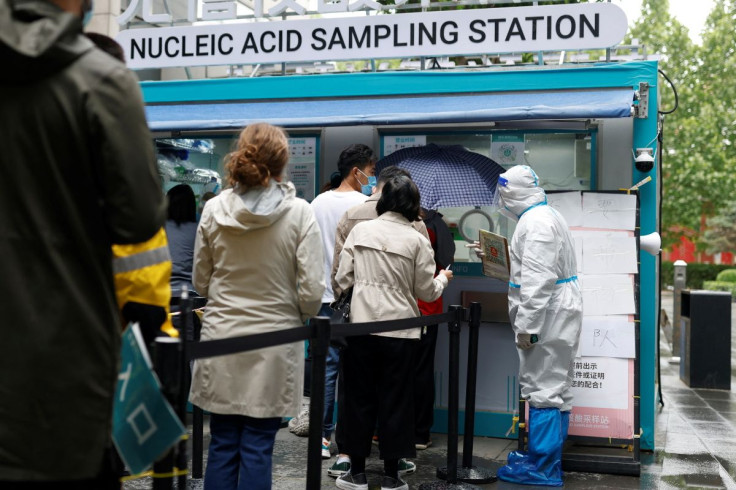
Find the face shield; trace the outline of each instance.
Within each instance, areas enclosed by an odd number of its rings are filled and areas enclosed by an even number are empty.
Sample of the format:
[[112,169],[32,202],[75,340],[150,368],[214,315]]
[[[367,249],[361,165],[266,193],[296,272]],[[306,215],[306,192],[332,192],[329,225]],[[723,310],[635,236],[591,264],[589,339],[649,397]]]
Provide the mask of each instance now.
[[521,215],[528,209],[534,205],[546,200],[543,189],[539,185],[539,179],[535,172],[528,165],[519,165],[511,168],[499,176],[493,201],[500,214],[510,219],[518,221]]
[[508,180],[502,176],[499,176],[497,185],[493,196],[491,206],[498,208],[502,208],[503,206],[501,203],[502,200],[501,195],[501,189],[508,186]]
[[508,179],[502,176],[499,176],[496,188],[492,201],[492,206],[497,210],[499,214],[511,220],[518,221],[518,216],[517,216],[507,208],[504,202],[503,195],[509,191],[509,183]]

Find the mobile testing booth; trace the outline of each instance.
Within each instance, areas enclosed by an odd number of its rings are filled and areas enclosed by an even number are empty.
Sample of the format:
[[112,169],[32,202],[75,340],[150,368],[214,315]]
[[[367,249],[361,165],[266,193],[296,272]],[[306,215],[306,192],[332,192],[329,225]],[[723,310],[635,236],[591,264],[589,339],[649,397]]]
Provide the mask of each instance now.
[[[656,61],[609,62],[544,65],[542,51],[606,48],[619,44],[627,30],[624,12],[611,3],[583,4],[479,9],[235,24],[129,29],[118,35],[132,69],[213,64],[249,65],[252,77],[142,82],[147,115],[159,154],[159,167],[165,189],[181,181],[192,184],[198,197],[220,188],[224,155],[230,151],[240,129],[251,122],[266,121],[288,129],[292,154],[287,171],[300,196],[310,201],[335,170],[338,152],[350,143],[368,143],[383,157],[403,147],[430,144],[456,144],[490,157],[506,168],[519,163],[532,165],[546,191],[560,191],[577,201],[582,213],[597,211],[590,206],[629,207],[618,199],[595,200],[595,196],[631,187],[650,176],[635,198],[639,226],[622,229],[623,236],[634,237],[658,231],[659,161],[636,165],[635,154],[656,153],[658,80]],[[658,278],[656,258],[641,252],[635,242],[635,270],[622,280],[633,307],[606,300],[620,291],[608,289],[613,282],[579,269],[586,302],[597,307],[586,312],[587,346],[576,365],[575,397],[593,406],[574,408],[570,436],[621,446],[637,439],[643,449],[654,450],[655,387]],[[481,301],[484,314],[480,335],[475,434],[511,438],[518,398],[518,358],[506,311],[506,283],[483,276],[477,258],[462,245],[483,227],[511,237],[514,224],[483,207],[440,208],[458,243],[453,268],[457,277],[445,292],[444,305]],[[477,65],[451,69],[401,71],[375,70],[371,72],[276,76],[258,76],[258,66],[307,60],[430,57],[463,54],[470,58],[476,53],[526,52],[534,55],[538,63],[513,66],[488,63],[488,56],[476,55]],[[436,431],[446,430],[447,382],[446,332],[441,329],[436,356]],[[606,340],[631,346],[618,353],[595,343],[602,331]],[[589,224],[577,230],[576,243],[582,254],[587,232],[601,232]],[[602,232],[594,241],[614,235]],[[152,45],[160,57],[151,58]],[[615,304],[607,310],[601,303]],[[219,42],[223,49],[211,50]]]

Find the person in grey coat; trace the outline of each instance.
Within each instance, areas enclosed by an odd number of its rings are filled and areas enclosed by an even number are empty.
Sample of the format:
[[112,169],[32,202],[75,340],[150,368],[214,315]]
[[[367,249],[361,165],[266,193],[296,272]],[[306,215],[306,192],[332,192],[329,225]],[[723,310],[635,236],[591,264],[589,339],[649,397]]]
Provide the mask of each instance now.
[[90,489],[119,488],[118,478],[110,470],[112,406],[119,365],[120,325],[113,284],[111,245],[145,242],[164,224],[166,208],[157,174],[151,136],[145,121],[141,95],[136,78],[123,64],[97,48],[82,34],[82,17],[92,6],[84,0],[0,0],[0,131],[3,137],[0,165],[4,184],[0,197],[0,297],[4,306],[0,337],[0,488],[61,488]]
[[[296,196],[295,186],[286,180],[285,171],[289,153],[287,136],[282,129],[266,123],[254,123],[241,132],[236,150],[228,156],[226,166],[230,188],[208,201],[201,218],[195,241],[193,283],[199,293],[208,298],[201,334],[201,341],[222,339],[284,330],[298,326],[318,313],[325,286],[325,280],[320,229],[309,204]],[[210,413],[210,441],[204,485],[207,490],[269,490],[272,486],[272,456],[275,438],[283,416],[297,416],[303,387],[304,347],[301,341],[245,352],[195,360],[189,401]]]

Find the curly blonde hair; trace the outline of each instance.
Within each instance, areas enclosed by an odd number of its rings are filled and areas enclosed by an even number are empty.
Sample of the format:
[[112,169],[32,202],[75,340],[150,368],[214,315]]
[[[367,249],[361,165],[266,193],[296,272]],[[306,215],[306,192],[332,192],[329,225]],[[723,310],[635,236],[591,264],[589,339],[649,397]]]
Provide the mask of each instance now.
[[283,129],[267,123],[256,123],[248,126],[242,131],[239,137],[236,150],[229,154],[225,166],[228,176],[228,183],[242,193],[251,188],[259,186],[266,187],[270,178],[281,175],[288,160],[289,152],[287,136]]

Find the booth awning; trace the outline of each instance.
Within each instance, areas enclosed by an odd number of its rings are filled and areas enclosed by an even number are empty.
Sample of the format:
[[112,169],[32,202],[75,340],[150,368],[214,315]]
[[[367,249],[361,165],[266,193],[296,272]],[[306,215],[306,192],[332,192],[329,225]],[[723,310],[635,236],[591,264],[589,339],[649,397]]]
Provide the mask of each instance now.
[[449,95],[322,99],[279,100],[217,103],[194,103],[170,105],[150,105],[145,108],[151,130],[239,129],[250,123],[262,121],[285,127],[311,127],[361,125],[437,124],[542,119],[574,119],[630,117],[633,98],[633,89],[600,89],[590,90]]

